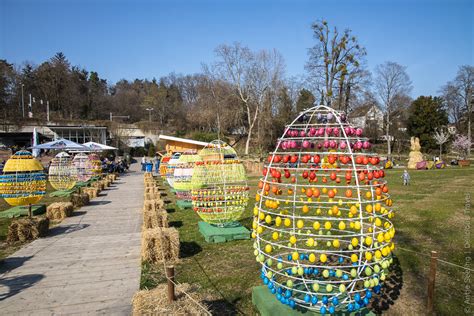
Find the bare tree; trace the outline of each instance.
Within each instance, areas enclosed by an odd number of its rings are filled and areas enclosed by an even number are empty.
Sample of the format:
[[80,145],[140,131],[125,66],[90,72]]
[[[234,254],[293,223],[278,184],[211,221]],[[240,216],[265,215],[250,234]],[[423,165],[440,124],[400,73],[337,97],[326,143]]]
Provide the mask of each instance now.
[[440,158],[441,160],[442,152],[442,147],[444,143],[446,143],[449,139],[450,135],[447,129],[441,128],[442,129],[436,128],[434,133],[433,136],[433,137],[438,145],[440,146]]
[[404,66],[397,63],[388,61],[377,66],[375,70],[375,93],[380,102],[380,104],[384,112],[385,118],[385,133],[387,144],[387,155],[389,159],[391,155],[391,138],[390,129],[392,117],[392,113],[396,110],[395,100],[403,95],[408,95],[412,88],[412,84]]
[[235,93],[239,98],[243,105],[247,120],[247,138],[245,148],[245,154],[248,154],[251,140],[252,140],[254,128],[264,104],[265,99],[270,92],[280,86],[284,70],[284,62],[282,57],[276,50],[253,52],[248,48],[238,43],[231,45],[221,45],[215,49],[218,60],[213,66],[215,72],[222,79],[228,82],[234,87]]
[[316,87],[323,103],[329,106],[333,106],[335,101],[338,108],[348,107],[347,103],[350,99],[350,94],[355,88],[354,86],[362,82],[358,79],[365,74],[363,64],[366,53],[365,49],[359,43],[356,37],[352,35],[351,30],[347,29],[341,33],[335,26],[331,31],[327,21],[318,21],[312,25],[313,35],[316,41],[315,45],[309,49],[309,59],[306,66],[312,85]]
[[[474,66],[466,65],[462,65],[459,69],[456,77],[454,81],[454,85],[456,88],[457,93],[462,102],[464,110],[467,116],[467,135],[468,141],[472,143],[472,134],[471,130],[472,116],[473,107],[474,99],[473,101],[474,87]],[[469,146],[467,153],[468,157],[470,155],[471,149]]]
[[459,89],[454,82],[450,81],[440,89],[439,93],[440,92],[442,96],[444,105],[448,111],[449,119],[455,126],[458,132],[462,130],[462,118],[465,113],[464,105],[459,93]]

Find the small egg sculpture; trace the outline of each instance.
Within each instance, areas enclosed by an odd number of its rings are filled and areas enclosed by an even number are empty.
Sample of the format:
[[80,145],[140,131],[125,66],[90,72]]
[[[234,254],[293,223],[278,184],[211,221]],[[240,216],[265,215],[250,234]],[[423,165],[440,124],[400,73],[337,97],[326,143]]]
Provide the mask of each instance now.
[[199,152],[202,162],[196,162],[191,182],[192,184],[192,203],[194,211],[207,223],[222,227],[238,220],[247,206],[249,189],[247,185],[245,170],[234,149],[222,141],[213,141],[206,147]]
[[94,174],[92,171],[93,166],[88,156],[82,153],[78,153],[73,159],[73,165],[76,169],[77,181],[84,182],[88,181]]
[[102,174],[102,163],[98,154],[94,153],[88,155],[89,162],[90,168],[90,172],[92,175],[93,176],[98,176]]
[[36,159],[32,155],[29,151],[22,150],[17,152],[8,159],[4,166],[3,170],[4,174],[0,176],[0,195],[10,206],[19,206],[33,204],[41,200],[46,191],[46,177],[42,164]]
[[51,161],[49,168],[48,175],[48,179],[52,187],[58,190],[68,190],[72,189],[75,185],[77,180],[77,171],[75,167],[69,154],[65,152],[61,152],[54,157]]
[[380,161],[377,155],[369,151],[371,145],[368,139],[363,137],[363,130],[350,125],[344,114],[326,106],[316,106],[303,112],[286,128],[275,149],[265,164],[255,203],[252,236],[255,240],[254,244],[256,260],[261,264],[261,279],[278,301],[292,308],[304,309],[324,314],[356,312],[369,304],[373,295],[379,293],[392,263],[393,241],[395,230],[391,220],[394,215],[384,171],[377,167]]
[[173,188],[175,189],[178,202],[181,201],[181,203],[184,207],[191,206],[191,196],[192,184],[191,182],[194,170],[195,163],[203,160],[198,154],[194,153],[188,153],[184,152],[179,158],[177,162],[174,167],[174,184]]
[[166,170],[166,178],[168,185],[172,188],[173,188],[174,182],[174,170],[179,159],[181,155],[181,153],[174,153],[171,158],[168,162]]
[[159,172],[161,177],[165,179],[166,177],[167,166],[169,162],[170,158],[171,160],[171,155],[169,154],[167,154],[163,156],[160,162]]

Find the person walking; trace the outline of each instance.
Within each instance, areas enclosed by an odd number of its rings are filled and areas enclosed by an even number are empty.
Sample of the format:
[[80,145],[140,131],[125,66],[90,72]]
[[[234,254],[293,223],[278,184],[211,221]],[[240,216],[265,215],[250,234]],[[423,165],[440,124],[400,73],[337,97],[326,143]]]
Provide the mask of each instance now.
[[147,160],[145,156],[143,156],[141,162],[141,167],[143,168],[141,168],[144,173],[146,170],[146,168]]
[[155,173],[159,174],[159,169],[161,160],[160,156],[157,154],[156,154],[154,159]]
[[403,181],[403,185],[405,186],[409,185],[410,180],[410,176],[407,170],[405,168],[403,175],[402,174]]

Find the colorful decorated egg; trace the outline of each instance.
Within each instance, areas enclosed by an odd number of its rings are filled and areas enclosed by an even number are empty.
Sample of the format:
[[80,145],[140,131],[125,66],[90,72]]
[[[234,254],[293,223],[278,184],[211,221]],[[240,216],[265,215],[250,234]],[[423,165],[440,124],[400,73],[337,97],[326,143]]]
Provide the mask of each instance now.
[[256,198],[252,236],[255,240],[254,244],[256,260],[261,264],[261,281],[280,302],[293,308],[305,309],[321,313],[332,312],[354,312],[369,304],[374,293],[379,293],[392,261],[391,254],[394,248],[393,239],[395,232],[391,219],[394,215],[384,171],[378,167],[380,160],[376,154],[369,152],[370,142],[363,135],[363,131],[350,125],[342,113],[325,106],[316,106],[301,113],[297,119],[287,126],[275,149],[266,162]]
[[46,191],[46,177],[43,166],[38,160],[34,158],[30,152],[21,150],[17,152],[8,159],[4,166],[3,170],[4,174],[0,176],[0,196],[10,205],[14,206],[34,204],[41,200]]
[[54,157],[51,161],[49,168],[48,175],[48,179],[52,187],[58,190],[69,190],[73,188],[76,183],[77,179],[77,170],[73,164],[72,160],[69,154],[65,152],[61,152]]
[[192,188],[192,200],[193,208],[203,221],[220,226],[224,226],[238,220],[248,204],[248,187],[246,181],[246,176],[244,166],[238,158],[234,149],[222,141],[213,141],[206,147],[199,152],[202,162],[196,162],[191,182]]
[[181,153],[174,153],[171,158],[168,162],[166,170],[166,178],[167,182],[171,188],[173,188],[174,182],[174,171],[175,167],[178,162],[181,155]]
[[94,175],[92,163],[87,155],[86,155],[82,153],[78,153],[73,159],[73,165],[76,170],[77,180],[78,181],[85,182],[87,181]]
[[171,155],[169,154],[167,154],[163,156],[160,162],[159,172],[161,177],[164,178],[166,178],[166,174],[167,168],[168,163],[171,158]]

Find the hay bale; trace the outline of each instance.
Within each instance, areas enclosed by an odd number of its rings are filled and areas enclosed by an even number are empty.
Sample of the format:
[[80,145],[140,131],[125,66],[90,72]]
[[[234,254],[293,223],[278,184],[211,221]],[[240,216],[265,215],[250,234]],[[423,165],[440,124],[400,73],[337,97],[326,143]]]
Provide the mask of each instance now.
[[142,232],[142,241],[141,252],[142,260],[154,263],[160,263],[164,261],[168,263],[173,263],[178,261],[179,257],[179,232],[174,228],[153,228],[151,229],[147,229]]
[[145,189],[145,193],[159,193],[159,191],[157,187],[155,186],[151,187],[146,187]]
[[143,211],[155,211],[164,207],[164,201],[160,199],[155,199],[151,200],[145,200],[144,202]]
[[159,192],[154,192],[150,193],[144,193],[144,198],[145,202],[147,200],[151,200],[160,199],[161,197],[161,193]]
[[36,239],[47,235],[49,228],[49,219],[44,217],[34,217],[30,218],[28,217],[26,218],[14,219],[11,223],[8,229],[7,239],[7,243],[13,243],[18,241],[23,242]]
[[109,182],[112,183],[116,180],[116,175],[114,174],[108,174],[106,177]]
[[167,227],[169,226],[168,221],[168,214],[165,210],[161,209],[156,209],[158,210],[150,210],[144,211],[143,216],[143,228],[146,229],[162,227]]
[[100,192],[98,188],[94,187],[85,187],[87,188],[82,188],[82,192],[87,194],[89,196],[89,200],[90,200],[98,196],[99,192]]
[[[141,290],[135,294],[132,300],[133,309],[132,314],[134,316],[149,315],[207,315],[206,311],[209,312],[209,307],[202,302],[205,300],[212,300],[212,298],[206,297],[198,292],[199,287],[195,285],[190,285],[186,283],[179,284],[175,287],[176,299],[174,302],[170,303],[167,298],[167,284],[159,284],[156,288],[149,290]],[[190,299],[184,292],[191,296],[194,300],[200,303],[205,309],[205,310]]]
[[71,200],[70,200],[74,207],[74,208],[78,208],[88,204],[90,199],[88,194],[84,193],[76,193],[71,195]]
[[99,192],[97,193],[100,193],[100,191],[104,190],[104,183],[103,185],[102,181],[96,181],[91,184],[92,187],[98,189]]
[[70,202],[57,202],[50,204],[47,208],[46,217],[51,220],[58,220],[60,221],[67,217],[68,217],[72,216],[74,208],[73,209],[73,204]]

